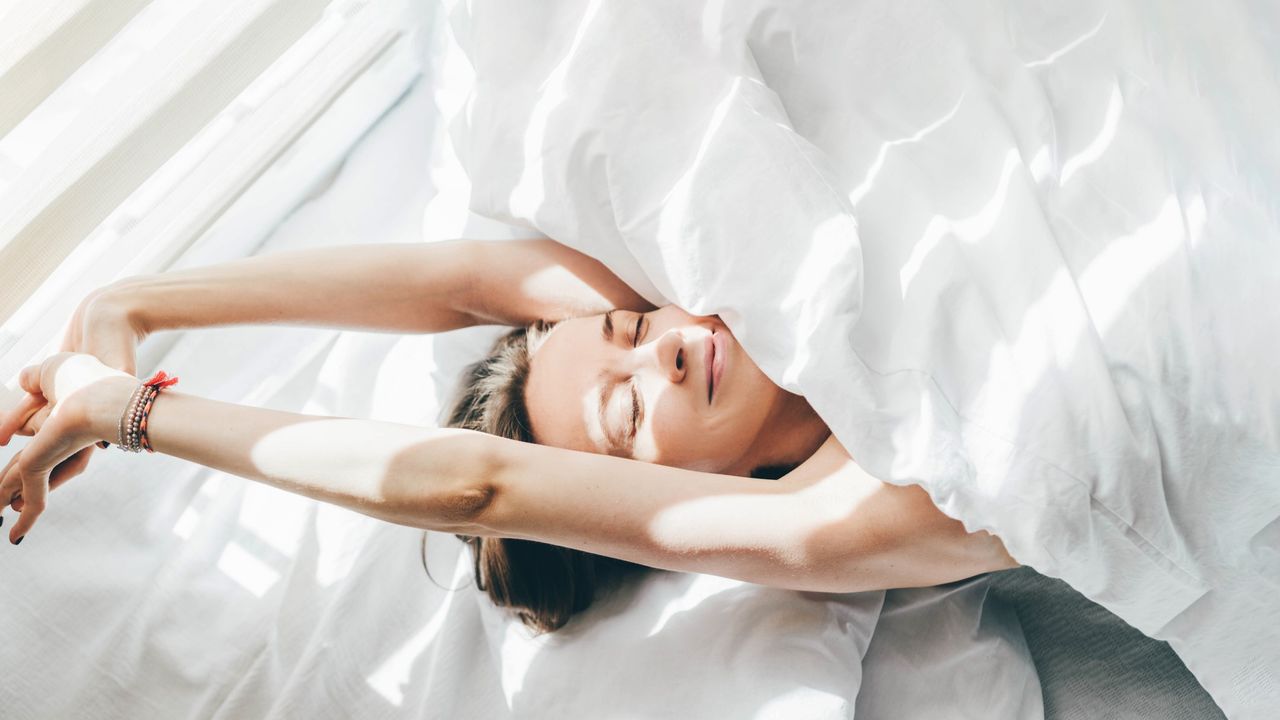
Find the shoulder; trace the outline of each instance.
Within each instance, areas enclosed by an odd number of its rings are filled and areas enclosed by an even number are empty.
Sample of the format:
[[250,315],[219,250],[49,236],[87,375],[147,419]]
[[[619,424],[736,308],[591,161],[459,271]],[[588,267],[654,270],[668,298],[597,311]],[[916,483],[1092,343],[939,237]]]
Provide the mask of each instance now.
[[851,455],[832,433],[818,449],[807,459],[793,470],[781,478],[779,482],[792,485],[811,485],[835,474],[847,473],[854,465]]
[[782,480],[807,499],[805,504],[816,521],[805,528],[805,546],[823,561],[847,591],[920,586],[950,582],[981,573],[1018,566],[997,537],[985,532],[968,533],[961,522],[944,514],[933,502],[927,491],[919,485],[899,485],[882,481],[861,468],[834,435],[807,461]]

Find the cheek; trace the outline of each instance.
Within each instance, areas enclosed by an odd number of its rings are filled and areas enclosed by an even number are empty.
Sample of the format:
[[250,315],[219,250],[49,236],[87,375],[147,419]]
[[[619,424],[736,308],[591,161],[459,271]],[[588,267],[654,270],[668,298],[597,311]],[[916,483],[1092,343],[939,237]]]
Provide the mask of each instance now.
[[718,472],[725,464],[723,456],[728,452],[733,452],[726,428],[709,425],[704,418],[692,416],[687,413],[670,412],[654,419],[654,423],[649,426],[648,438],[640,438],[649,442],[651,461],[659,464],[706,472]]
[[747,452],[755,435],[740,425],[741,415],[722,418],[698,418],[697,423],[691,423],[682,431],[671,425],[653,433],[654,446],[662,464],[693,470],[713,473],[720,472],[736,462]]
[[688,417],[671,413],[666,413],[654,418],[653,422],[649,424],[650,436],[654,449],[661,455],[676,457],[687,455],[691,446],[701,444],[704,434],[703,430],[690,422]]

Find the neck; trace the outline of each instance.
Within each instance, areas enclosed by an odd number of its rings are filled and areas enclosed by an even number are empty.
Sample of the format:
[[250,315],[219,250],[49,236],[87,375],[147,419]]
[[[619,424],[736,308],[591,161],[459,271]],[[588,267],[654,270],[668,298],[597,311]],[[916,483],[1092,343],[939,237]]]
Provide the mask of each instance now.
[[748,475],[757,468],[764,466],[792,466],[801,464],[815,453],[830,435],[830,430],[803,397],[790,393],[784,393],[782,399],[774,409],[765,425],[767,432],[758,437],[753,449],[740,468],[742,475]]

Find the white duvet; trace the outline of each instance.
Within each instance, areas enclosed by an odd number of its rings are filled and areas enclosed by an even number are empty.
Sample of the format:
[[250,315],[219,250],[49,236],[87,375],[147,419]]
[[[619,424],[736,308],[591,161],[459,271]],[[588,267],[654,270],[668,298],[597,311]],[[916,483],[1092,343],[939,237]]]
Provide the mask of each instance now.
[[783,387],[805,395],[860,464],[886,482],[923,485],[945,513],[998,535],[1018,561],[1062,579],[1152,637],[1167,640],[1230,718],[1269,717],[1280,704],[1280,96],[1280,6],[1266,2],[924,2],[521,2],[476,1],[450,9],[455,38],[470,60],[475,81],[452,129],[458,153],[471,178],[472,210],[536,229],[598,258],[655,303],[674,302],[697,314],[720,314],[761,369]]
[[[601,601],[559,633],[536,638],[472,585],[470,555],[451,534],[431,532],[425,546],[432,582],[420,564],[422,532],[161,455],[130,455],[112,450],[96,453],[88,472],[56,492],[35,530],[19,548],[0,547],[0,717],[27,720],[90,718],[314,719],[699,718],[864,719],[1043,718],[1038,678],[1014,612],[988,594],[987,577],[941,588],[831,596],[808,595],[705,575],[653,573]],[[182,391],[208,398],[311,415],[367,418],[431,427],[464,365],[478,358],[501,328],[413,336],[309,327],[237,326],[158,333],[139,347],[139,375],[162,368],[181,377]],[[509,227],[470,216],[455,194],[447,143],[423,130],[439,127],[432,78],[424,76],[332,171],[321,164],[305,203],[281,219],[260,248],[251,241],[272,184],[244,197],[254,216],[218,226],[180,258],[179,268],[324,245],[517,236]],[[0,466],[29,441],[19,438],[0,451]]]

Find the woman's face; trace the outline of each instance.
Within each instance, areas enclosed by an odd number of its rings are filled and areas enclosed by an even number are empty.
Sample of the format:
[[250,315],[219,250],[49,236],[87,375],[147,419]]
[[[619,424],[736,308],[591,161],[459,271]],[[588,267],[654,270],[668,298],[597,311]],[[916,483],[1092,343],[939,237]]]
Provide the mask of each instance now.
[[533,355],[525,394],[534,437],[540,444],[620,456],[694,470],[730,474],[748,474],[755,459],[752,452],[788,394],[770,381],[748,357],[718,316],[696,317],[671,304],[646,314],[617,309],[606,314],[560,321]]

